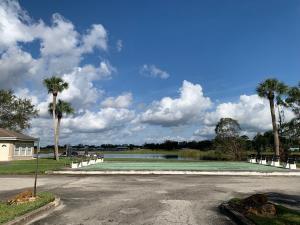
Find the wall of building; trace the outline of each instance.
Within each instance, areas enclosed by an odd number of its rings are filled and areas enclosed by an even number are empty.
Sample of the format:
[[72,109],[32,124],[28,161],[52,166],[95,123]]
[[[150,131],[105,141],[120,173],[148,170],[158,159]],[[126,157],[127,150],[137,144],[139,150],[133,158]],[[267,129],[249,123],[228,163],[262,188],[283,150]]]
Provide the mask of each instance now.
[[[33,150],[34,144],[33,140],[32,142],[16,141],[15,141],[13,145],[12,154],[12,159],[15,160],[22,160],[31,159],[33,158],[32,155],[34,152]],[[15,150],[19,147],[25,148],[27,147],[26,151],[22,152],[21,148],[19,151],[16,152]],[[31,152],[29,155],[28,152],[29,148],[32,148]]]
[[0,141],[0,161],[9,161],[10,159],[9,154],[10,156],[10,153],[11,143],[10,143],[6,141]]
[[29,142],[19,141],[0,141],[0,161],[22,160],[31,159],[33,158],[32,155],[34,153],[32,150],[32,154],[27,154],[30,152],[26,151],[26,153],[20,151],[18,155],[15,155],[15,147],[22,146],[26,146],[28,151],[29,149],[34,147],[34,143],[33,141]]

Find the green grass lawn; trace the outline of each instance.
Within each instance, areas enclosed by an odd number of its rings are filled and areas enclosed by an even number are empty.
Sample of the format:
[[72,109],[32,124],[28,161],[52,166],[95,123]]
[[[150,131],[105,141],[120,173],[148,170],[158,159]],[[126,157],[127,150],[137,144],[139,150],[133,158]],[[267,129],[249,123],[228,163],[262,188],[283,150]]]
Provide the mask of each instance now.
[[36,201],[32,202],[25,203],[17,205],[13,204],[14,205],[9,205],[5,202],[0,202],[0,224],[10,221],[17,217],[41,207],[54,200],[54,195],[50,193],[44,192],[38,194],[39,198]]
[[263,172],[280,171],[287,171],[287,170],[280,168],[248,163],[244,162],[239,162],[207,161],[189,162],[183,161],[159,160],[148,162],[150,161],[125,161],[123,158],[123,161],[105,161],[104,163],[100,163],[82,168],[79,169],[84,170],[180,170],[203,171],[259,171]]
[[[223,171],[227,170],[240,171],[289,171],[285,169],[243,162],[225,161],[186,160],[168,159],[159,159],[123,158],[104,158],[105,163],[100,163],[82,168],[84,170],[189,170],[212,171]],[[36,163],[36,159],[31,160],[20,160],[0,163],[0,174],[31,174],[35,173]],[[61,158],[58,162],[52,159],[39,159],[39,173],[42,174],[46,171],[60,170],[66,167],[69,167],[71,160],[70,158]]]
[[[0,163],[0,174],[31,174],[35,173],[36,165],[36,160],[34,159],[32,160],[19,160],[7,162],[4,162]],[[39,159],[39,173],[44,173],[45,171],[62,169],[63,168],[70,163],[70,159],[66,158],[62,158],[58,161],[51,159]]]
[[107,162],[142,162],[140,163],[147,162],[179,162],[197,162],[200,160],[187,160],[169,159],[164,159],[146,158],[104,158],[104,161]]

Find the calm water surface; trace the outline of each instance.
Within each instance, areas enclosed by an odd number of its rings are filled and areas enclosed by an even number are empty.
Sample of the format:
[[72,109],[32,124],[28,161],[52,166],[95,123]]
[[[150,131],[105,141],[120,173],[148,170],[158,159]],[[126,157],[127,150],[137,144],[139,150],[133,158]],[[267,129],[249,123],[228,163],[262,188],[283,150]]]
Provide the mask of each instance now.
[[[189,158],[182,158],[175,154],[123,154],[117,153],[115,154],[104,154],[104,158],[122,158],[131,159],[129,158],[136,159],[171,159],[184,160]],[[43,153],[39,154],[40,159],[41,158],[49,158],[54,157],[54,154],[52,153]],[[36,154],[34,154],[34,157],[36,157]]]

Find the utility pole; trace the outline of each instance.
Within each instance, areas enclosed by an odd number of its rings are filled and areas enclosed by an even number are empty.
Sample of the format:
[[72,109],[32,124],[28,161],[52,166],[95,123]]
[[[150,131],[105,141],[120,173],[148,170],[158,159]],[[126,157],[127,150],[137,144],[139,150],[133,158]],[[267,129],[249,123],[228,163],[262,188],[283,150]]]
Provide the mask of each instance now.
[[39,160],[40,143],[40,139],[38,138],[37,152],[36,157],[36,164],[35,175],[34,186],[34,190],[33,197],[36,197],[37,189],[37,179]]

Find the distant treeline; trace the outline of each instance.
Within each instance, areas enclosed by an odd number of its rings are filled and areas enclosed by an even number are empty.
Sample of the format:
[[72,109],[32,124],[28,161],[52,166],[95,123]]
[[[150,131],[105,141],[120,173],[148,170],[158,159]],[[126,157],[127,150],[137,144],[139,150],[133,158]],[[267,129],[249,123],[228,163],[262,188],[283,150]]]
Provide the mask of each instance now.
[[[91,145],[85,145],[81,144],[77,145],[72,145],[72,148],[77,149],[87,149],[110,150],[120,148],[117,150],[124,150],[129,149],[127,150],[140,149],[152,149],[175,150],[187,148],[190,149],[197,149],[202,151],[206,151],[210,150],[215,149],[215,141],[213,138],[212,140],[192,141],[183,141],[179,142],[177,141],[167,140],[162,143],[146,143],[142,145],[126,144],[117,145],[113,144]],[[268,131],[262,134],[258,133],[252,140],[247,135],[240,136],[240,141],[242,142],[243,150],[261,152],[272,151],[274,146],[274,142],[273,135],[272,131]],[[285,148],[294,147],[299,147],[299,143],[288,139],[282,138],[281,143],[287,147]],[[53,149],[53,145],[48,145],[42,149]],[[64,146],[60,146],[60,149],[65,149],[66,145]]]
[[213,148],[213,142],[212,140],[194,141],[184,141],[180,142],[169,140],[167,140],[162,143],[145,143],[144,145],[140,146],[145,149],[159,149],[170,150],[187,148],[194,149],[204,150],[209,150]]

